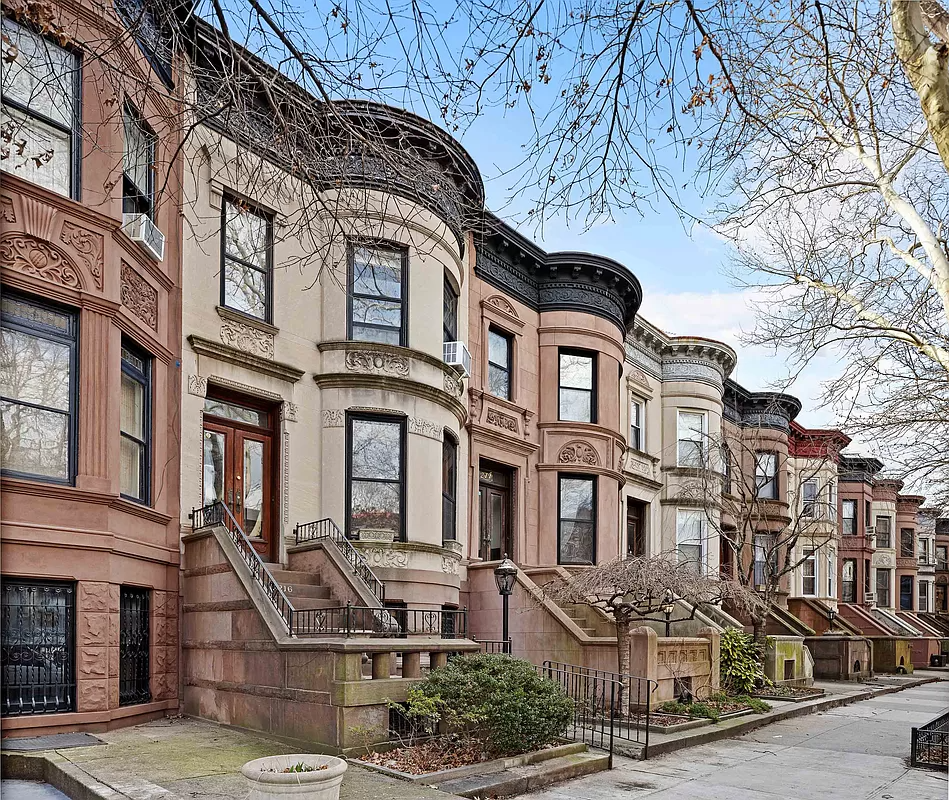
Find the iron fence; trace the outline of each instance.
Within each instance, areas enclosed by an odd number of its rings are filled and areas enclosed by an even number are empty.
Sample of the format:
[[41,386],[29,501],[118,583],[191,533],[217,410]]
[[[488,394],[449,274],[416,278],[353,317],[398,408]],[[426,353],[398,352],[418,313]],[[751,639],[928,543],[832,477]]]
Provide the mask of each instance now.
[[913,727],[911,731],[911,763],[912,767],[925,766],[949,769],[949,712],[917,728]]
[[2,674],[1,707],[3,716],[17,716],[75,711],[76,690],[75,659],[75,584],[10,580],[2,583],[2,621],[0,625],[0,670]]
[[349,605],[337,607],[295,610],[292,615],[294,635],[315,635],[324,634],[377,637],[434,636],[441,638],[465,638],[467,630],[467,609],[406,609],[378,608]]
[[119,701],[121,706],[145,703],[151,701],[149,651],[150,637],[149,614],[149,590],[122,586],[120,593]]
[[491,654],[504,654],[513,655],[512,644],[512,639],[505,640],[476,640],[481,647],[481,652]]
[[367,561],[338,527],[332,519],[327,518],[318,521],[296,525],[294,532],[296,544],[315,541],[332,540],[347,562],[353,575],[362,580],[370,591],[381,603],[385,603],[385,587],[382,581],[374,574]]
[[[642,745],[641,758],[648,759],[651,696],[658,689],[658,683],[651,679],[552,661],[544,661],[544,668],[551,667],[560,670],[567,676],[580,676],[593,683],[589,684],[597,688],[599,681],[610,682],[618,687],[610,714],[613,726],[612,737]],[[598,713],[605,714],[600,708]]]

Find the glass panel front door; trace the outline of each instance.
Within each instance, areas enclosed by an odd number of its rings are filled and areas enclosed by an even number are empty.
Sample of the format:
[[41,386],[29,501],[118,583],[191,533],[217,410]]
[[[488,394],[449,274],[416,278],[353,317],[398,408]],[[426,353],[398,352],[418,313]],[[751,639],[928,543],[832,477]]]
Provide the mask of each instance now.
[[513,556],[511,536],[510,509],[510,495],[511,473],[505,470],[488,468],[481,466],[480,473],[479,500],[480,504],[480,539],[479,554],[483,560],[500,560],[504,555]]

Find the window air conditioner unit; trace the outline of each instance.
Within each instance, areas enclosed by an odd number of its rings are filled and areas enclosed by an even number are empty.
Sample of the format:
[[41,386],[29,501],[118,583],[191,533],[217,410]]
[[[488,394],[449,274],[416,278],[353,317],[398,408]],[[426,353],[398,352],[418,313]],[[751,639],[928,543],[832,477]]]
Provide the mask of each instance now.
[[445,342],[443,346],[443,359],[446,364],[456,367],[465,377],[470,377],[471,371],[471,356],[464,342],[458,341],[452,342]]
[[163,261],[165,239],[164,235],[147,214],[123,214],[123,229],[129,237],[140,244],[158,261]]
[[864,603],[867,605],[875,605],[876,602],[875,593],[871,592],[864,592]]

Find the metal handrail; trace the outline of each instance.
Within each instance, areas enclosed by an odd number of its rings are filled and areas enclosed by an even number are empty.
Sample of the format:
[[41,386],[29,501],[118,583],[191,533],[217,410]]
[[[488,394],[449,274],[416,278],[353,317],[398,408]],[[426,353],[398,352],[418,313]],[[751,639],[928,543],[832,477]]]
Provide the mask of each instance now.
[[220,500],[215,503],[193,510],[190,515],[192,522],[192,530],[218,525],[225,528],[255,580],[283,619],[290,635],[294,636],[294,616],[295,610],[283,590],[249,540],[227,505]]
[[385,600],[385,585],[373,572],[366,560],[340,530],[333,520],[328,517],[314,522],[299,524],[294,528],[295,542],[300,543],[330,539],[335,543],[348,563],[352,574],[361,580],[382,605]]

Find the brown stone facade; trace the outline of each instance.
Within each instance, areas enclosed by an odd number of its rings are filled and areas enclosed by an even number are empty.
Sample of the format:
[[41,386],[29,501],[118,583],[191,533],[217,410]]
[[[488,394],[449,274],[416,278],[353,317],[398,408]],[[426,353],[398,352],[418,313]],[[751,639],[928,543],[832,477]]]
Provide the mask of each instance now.
[[[4,170],[0,195],[0,278],[4,295],[60,311],[74,321],[75,338],[70,411],[73,419],[68,473],[55,482],[5,469],[2,480],[3,672],[2,735],[20,736],[76,729],[101,730],[178,710],[178,516],[180,304],[180,173],[170,165],[178,146],[174,92],[161,83],[114,13],[71,1],[54,5],[49,35],[79,56],[81,78],[75,102],[83,125],[74,131],[74,182],[64,196],[15,171]],[[15,586],[52,584],[65,586],[72,610],[64,625],[63,664],[70,685],[54,713],[39,713],[43,703],[16,702],[14,664],[28,645],[38,616],[25,613]],[[165,236],[164,256],[160,261],[123,231],[123,107],[131,102],[154,135],[156,182],[164,186],[153,194],[153,221]],[[142,501],[130,499],[121,492],[122,350],[132,345],[146,366],[143,477],[140,482]],[[120,702],[122,587],[146,592],[147,628],[147,689],[139,682],[139,703]],[[5,352],[4,370],[28,370],[26,357],[11,348]],[[29,14],[17,18],[30,30]],[[105,41],[111,55],[97,54]],[[18,14],[14,3],[3,14]]]

